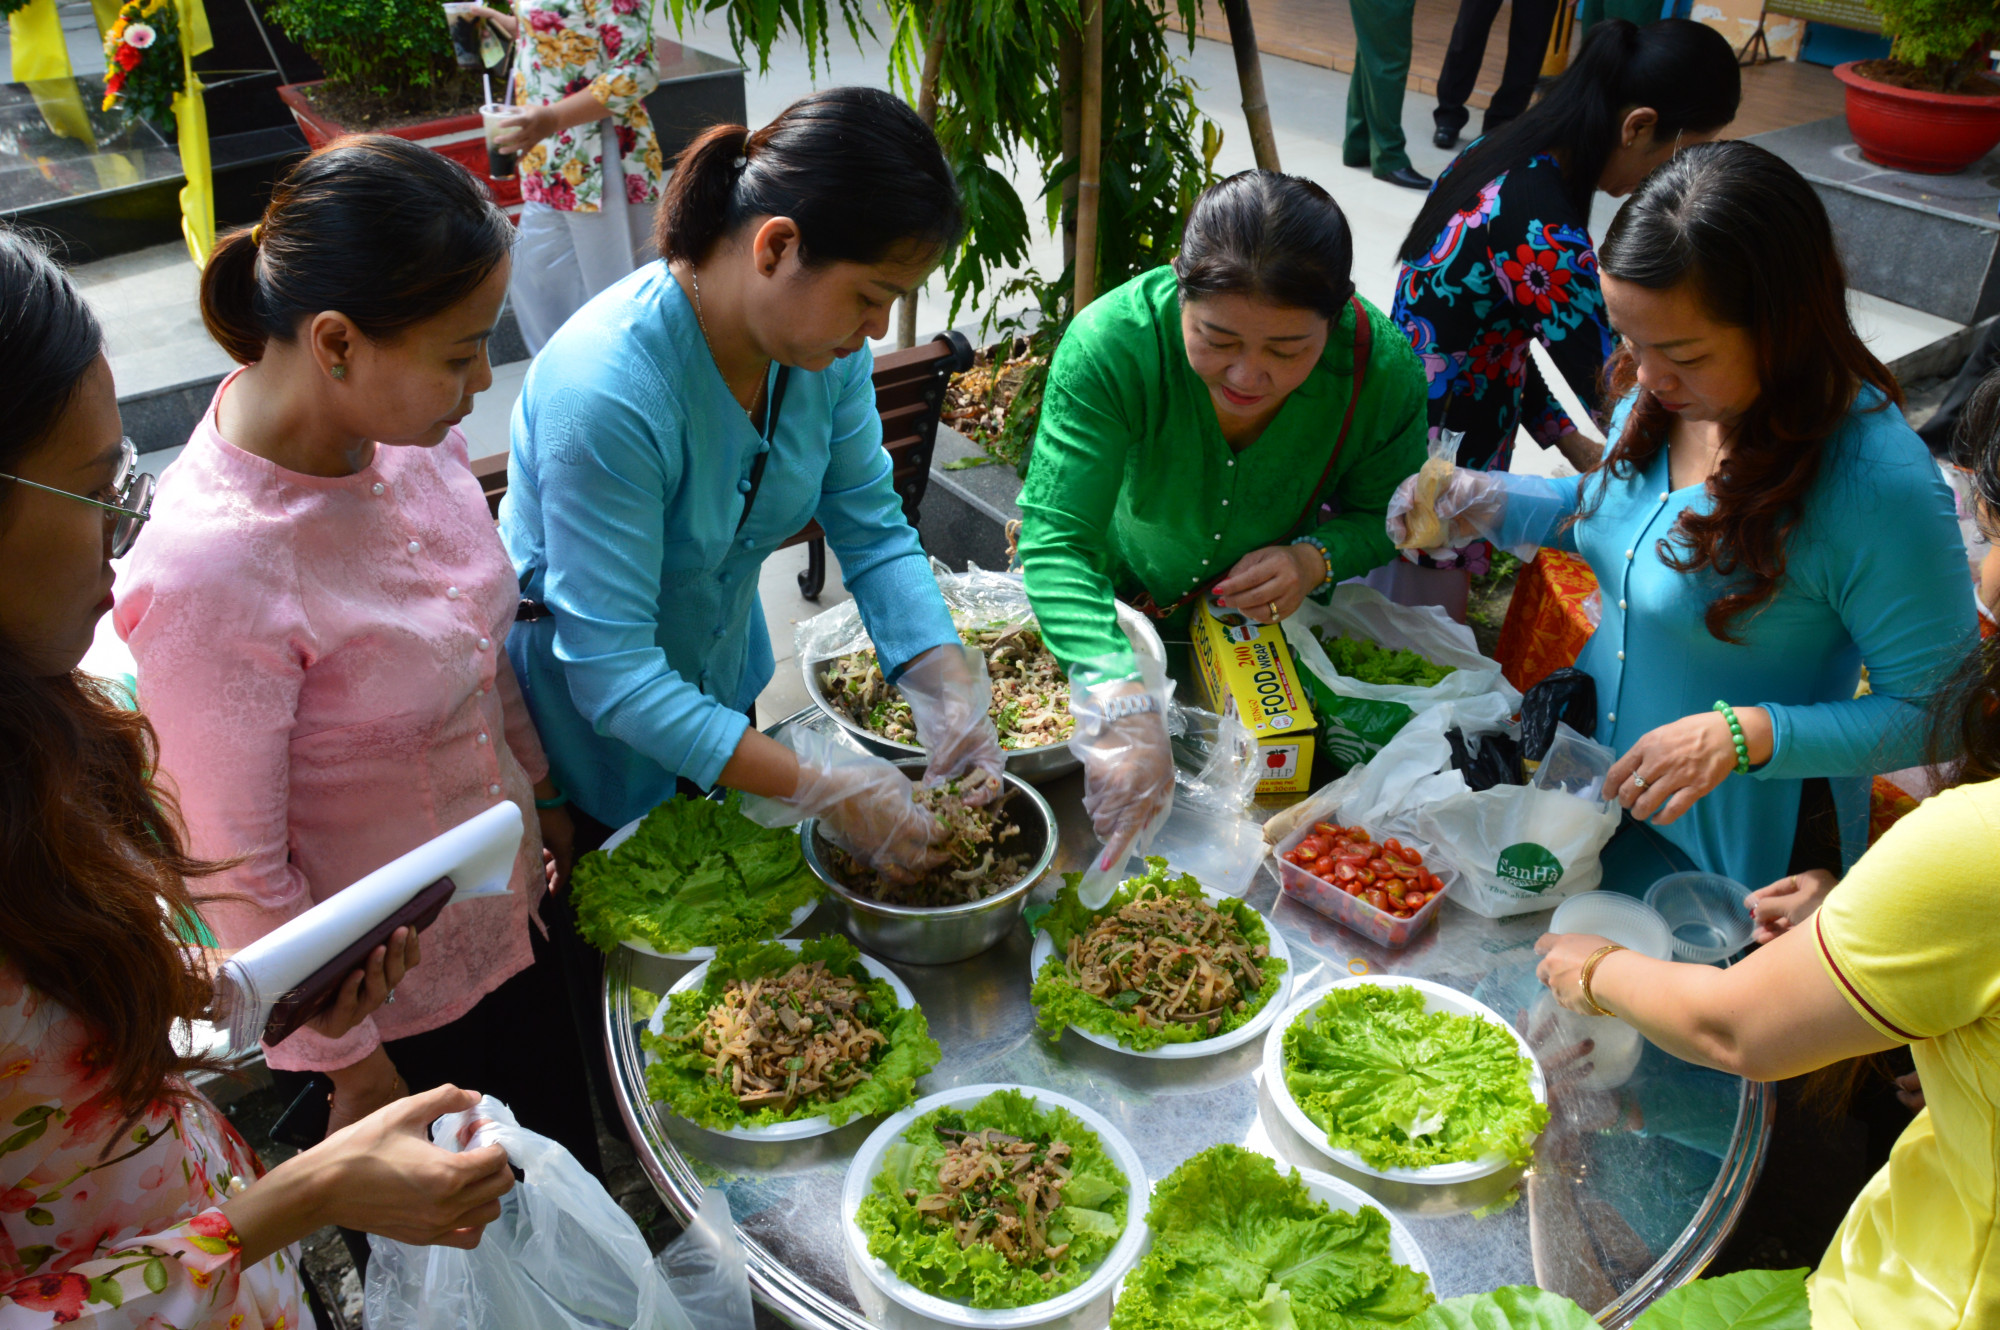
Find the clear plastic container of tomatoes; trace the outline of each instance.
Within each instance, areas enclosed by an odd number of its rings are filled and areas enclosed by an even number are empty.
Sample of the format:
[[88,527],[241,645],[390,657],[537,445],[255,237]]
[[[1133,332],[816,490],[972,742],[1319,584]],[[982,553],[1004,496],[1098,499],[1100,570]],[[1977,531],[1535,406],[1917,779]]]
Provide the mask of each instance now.
[[[1431,924],[1457,877],[1424,842],[1405,837],[1378,837],[1367,829],[1323,820],[1302,827],[1280,841],[1273,851],[1284,894],[1388,949],[1407,947]],[[1310,839],[1325,849],[1308,868],[1295,858]],[[1395,908],[1413,892],[1420,892],[1424,901],[1406,915]],[[1373,904],[1369,891],[1379,892],[1382,905]],[[1392,876],[1401,890],[1400,896],[1386,881]],[[1366,845],[1354,835],[1367,835]]]

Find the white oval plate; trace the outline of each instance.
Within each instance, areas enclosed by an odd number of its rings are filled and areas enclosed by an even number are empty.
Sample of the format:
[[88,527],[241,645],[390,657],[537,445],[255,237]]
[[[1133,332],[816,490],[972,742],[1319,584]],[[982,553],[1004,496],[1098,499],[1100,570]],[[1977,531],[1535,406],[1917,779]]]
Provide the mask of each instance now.
[[[883,1121],[856,1152],[846,1174],[841,1201],[842,1226],[851,1258],[887,1297],[920,1315],[949,1324],[983,1330],[1015,1330],[1054,1322],[1107,1294],[1142,1255],[1150,1237],[1143,1218],[1150,1187],[1142,1159],[1128,1139],[1101,1114],[1065,1096],[1033,1086],[990,1083],[957,1088],[928,1096]],[[1091,1276],[1074,1289],[1046,1301],[1016,1308],[981,1309],[921,1291],[900,1278],[883,1261],[867,1253],[867,1239],[856,1222],[857,1209],[871,1187],[884,1153],[914,1120],[935,1109],[971,1105],[998,1091],[1017,1090],[1043,1107],[1060,1107],[1080,1118],[1095,1134],[1127,1179],[1127,1216],[1124,1232]]]
[[[649,957],[673,961],[708,961],[716,954],[714,946],[703,946],[679,953],[661,953],[639,939],[628,938],[623,940],[621,945]],[[625,825],[608,837],[600,849],[608,854],[633,835],[644,820],[643,816]],[[814,899],[795,909],[784,931],[787,935],[799,928],[818,906],[820,900]]]
[[[1132,1050],[1112,1036],[1084,1030],[1072,1024],[1067,1027],[1083,1038],[1102,1047],[1133,1057],[1166,1060],[1180,1060],[1219,1054],[1254,1040],[1267,1029],[1283,1009],[1292,987],[1294,968],[1290,950],[1281,933],[1268,918],[1260,915],[1264,919],[1270,955],[1287,963],[1279,978],[1277,990],[1250,1020],[1236,1029],[1206,1040],[1166,1044],[1151,1050]],[[1035,931],[1029,966],[1031,989],[1045,962],[1054,955],[1054,943],[1049,934],[1038,927]],[[1232,898],[1203,886],[1203,896],[1212,902]]]
[[[836,1131],[828,1116],[819,1116],[761,1126],[717,1129],[690,1122],[702,1130],[725,1136],[760,1142],[782,1142],[800,1140]],[[674,982],[647,1023],[647,1030],[656,1037],[661,1036],[668,997],[704,984],[709,964],[705,961]],[[870,975],[889,984],[901,1007],[916,1007],[914,996],[900,978],[871,956],[860,954],[860,962]],[[782,939],[781,944],[796,952],[802,947],[800,940]],[[655,1102],[662,1111],[672,1113],[671,1107]],[[653,1057],[647,1052],[645,1062],[649,1067]]]
[[1311,1120],[1290,1091],[1284,1073],[1283,1039],[1285,1032],[1336,988],[1368,984],[1417,988],[1425,995],[1426,1010],[1477,1017],[1506,1029],[1531,1064],[1530,1087],[1535,1101],[1547,1105],[1547,1087],[1543,1069],[1525,1037],[1487,1006],[1456,990],[1422,979],[1386,975],[1349,976],[1320,987],[1297,999],[1267,1034],[1262,1071],[1274,1101],[1288,1125],[1319,1152],[1360,1174],[1421,1186],[1449,1186],[1484,1178],[1506,1169],[1511,1163],[1505,1154],[1495,1154],[1479,1160],[1415,1168],[1377,1169],[1366,1164],[1354,1151],[1329,1145],[1326,1132]]

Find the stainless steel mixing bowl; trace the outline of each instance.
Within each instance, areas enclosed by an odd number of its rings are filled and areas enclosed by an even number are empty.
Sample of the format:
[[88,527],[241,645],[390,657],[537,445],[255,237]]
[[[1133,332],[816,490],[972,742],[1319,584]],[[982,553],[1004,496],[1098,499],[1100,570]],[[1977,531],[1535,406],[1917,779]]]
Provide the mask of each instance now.
[[[894,960],[926,965],[958,962],[989,949],[1005,937],[1021,915],[1033,887],[1048,870],[1057,850],[1054,818],[1049,805],[1027,781],[1011,772],[1004,777],[1009,791],[1007,809],[1021,829],[1016,842],[1029,861],[1020,881],[993,896],[957,906],[924,908],[884,904],[856,894],[838,880],[824,856],[829,844],[818,833],[816,819],[808,819],[799,826],[805,862],[827,887],[833,905],[841,912],[847,932],[867,951]],[[914,777],[922,774],[922,761],[898,764]]]

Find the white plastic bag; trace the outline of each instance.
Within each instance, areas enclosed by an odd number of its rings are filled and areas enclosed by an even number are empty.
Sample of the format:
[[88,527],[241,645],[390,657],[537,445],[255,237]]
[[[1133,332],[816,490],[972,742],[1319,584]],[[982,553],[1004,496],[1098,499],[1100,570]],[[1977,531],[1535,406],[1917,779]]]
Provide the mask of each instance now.
[[[1263,840],[1261,824],[1245,815],[1262,774],[1261,754],[1255,739],[1239,719],[1176,704],[1169,713],[1176,755],[1175,794],[1170,813],[1152,838],[1151,853],[1164,857],[1174,872],[1191,874],[1211,890],[1241,897],[1263,859]],[[1189,770],[1189,760],[1200,761],[1199,769]]]
[[[1418,715],[1441,703],[1495,693],[1506,700],[1509,712],[1519,710],[1522,695],[1505,680],[1499,663],[1480,654],[1470,628],[1453,621],[1439,606],[1399,606],[1369,586],[1354,583],[1338,585],[1325,606],[1308,601],[1283,624],[1287,641],[1304,668],[1337,699],[1352,699],[1359,703],[1399,704]],[[1453,672],[1433,686],[1367,683],[1339,673],[1313,632],[1315,628],[1328,637],[1350,636],[1372,641],[1386,649],[1413,651],[1435,663],[1454,667]],[[1381,707],[1328,705],[1315,698],[1324,739],[1336,759],[1352,765],[1370,759],[1399,727],[1384,722],[1385,714],[1403,715]]]
[[720,1190],[710,1189],[692,1226],[655,1260],[637,1227],[599,1183],[559,1144],[521,1127],[504,1104],[488,1095],[470,1111],[441,1118],[432,1126],[432,1141],[453,1152],[500,1143],[523,1178],[502,1200],[502,1216],[487,1227],[477,1248],[419,1247],[373,1236],[364,1294],[364,1322],[370,1330],[698,1330],[749,1330],[753,1323],[746,1261]]

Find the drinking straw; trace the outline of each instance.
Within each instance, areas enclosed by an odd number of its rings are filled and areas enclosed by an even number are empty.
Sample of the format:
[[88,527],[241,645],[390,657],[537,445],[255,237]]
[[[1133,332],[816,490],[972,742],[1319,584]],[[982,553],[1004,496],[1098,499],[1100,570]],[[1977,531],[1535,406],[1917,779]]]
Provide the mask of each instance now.
[[491,90],[490,74],[482,71],[482,81],[485,104],[492,105],[493,101]]

